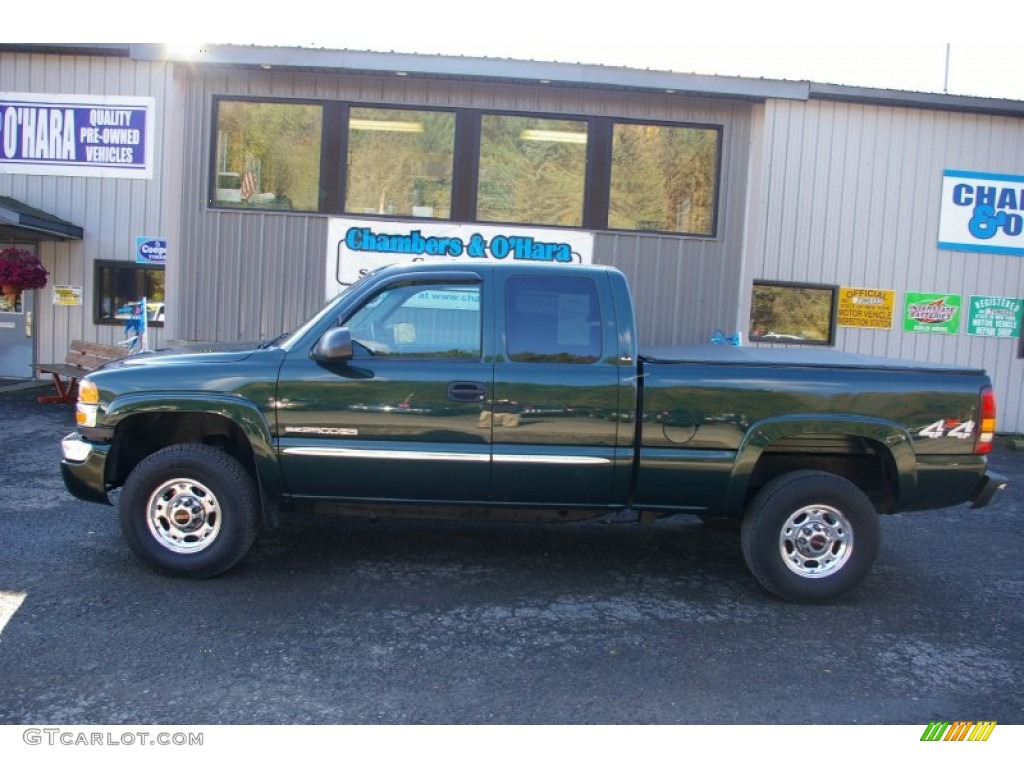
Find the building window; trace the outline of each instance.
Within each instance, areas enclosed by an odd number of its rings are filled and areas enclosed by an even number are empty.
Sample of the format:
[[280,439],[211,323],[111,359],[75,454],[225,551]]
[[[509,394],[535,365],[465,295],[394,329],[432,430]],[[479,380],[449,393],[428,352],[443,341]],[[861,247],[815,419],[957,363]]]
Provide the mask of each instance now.
[[451,197],[455,134],[455,114],[449,112],[421,111],[352,107],[349,114],[346,196],[346,213],[420,217],[442,219],[451,219]]
[[830,345],[834,343],[837,287],[832,286],[771,282],[755,282],[753,286],[749,334],[751,342],[770,342],[800,344]]
[[0,312],[13,313],[19,314],[23,312],[23,290],[13,290],[9,293],[0,292]]
[[319,105],[288,103],[236,101],[222,100],[217,103],[216,162],[214,184],[214,199],[217,206],[279,210],[319,211],[322,119],[322,109]]
[[127,262],[107,261],[96,261],[95,266],[95,302],[94,319],[97,324],[122,324],[130,319],[139,302],[145,299],[147,303],[147,319],[150,325],[162,326],[165,319],[165,272],[163,267],[142,266]]
[[719,146],[719,133],[717,129],[647,124],[617,123],[613,131],[608,226],[613,229],[658,231],[707,236],[715,235],[715,211]]
[[720,126],[642,122],[596,116],[490,113],[468,108],[433,109],[353,104],[341,101],[307,103],[221,97],[215,105],[210,205],[253,210],[299,211],[335,215],[376,216],[651,232],[706,238],[716,236],[723,130]]
[[479,176],[476,205],[477,221],[552,225],[573,227],[582,226],[587,147],[587,122],[578,120],[561,120],[505,115],[484,115],[482,119],[479,158]]
[[595,283],[588,278],[532,275],[511,277],[508,281],[506,303],[507,351],[509,359],[516,362],[539,363],[594,363],[600,359],[602,351],[600,304]]

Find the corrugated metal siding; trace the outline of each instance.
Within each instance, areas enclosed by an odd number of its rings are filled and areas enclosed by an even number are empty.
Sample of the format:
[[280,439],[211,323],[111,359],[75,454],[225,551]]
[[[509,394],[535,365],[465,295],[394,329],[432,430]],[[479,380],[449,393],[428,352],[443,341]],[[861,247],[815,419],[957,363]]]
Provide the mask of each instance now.
[[729,336],[738,329],[736,323],[740,296],[736,286],[741,284],[750,123],[750,105],[737,105],[719,113],[718,120],[724,127],[719,189],[718,234],[715,239],[685,238],[626,233],[600,233],[596,238],[595,261],[615,266],[627,275],[633,292],[639,339],[642,344],[663,345],[705,343],[716,328]]
[[173,276],[181,303],[174,333],[180,338],[209,339],[267,338],[297,325],[322,302],[327,220],[324,216],[211,210],[205,202],[212,136],[212,105],[214,96],[271,96],[281,98],[309,98],[358,102],[625,117],[710,124],[724,126],[718,236],[714,239],[689,239],[666,236],[602,233],[596,238],[595,262],[615,265],[627,273],[635,287],[642,339],[655,344],[702,341],[716,326],[731,330],[737,312],[749,128],[749,103],[610,91],[458,83],[446,80],[207,69],[197,73],[182,74],[184,138],[181,146],[184,190],[181,272]]
[[[754,134],[755,154],[766,158],[752,169],[749,231],[741,319],[749,313],[750,281],[764,279],[895,289],[899,309],[906,291],[945,292],[973,295],[1024,297],[1024,258],[938,250],[937,239],[943,170],[950,169],[1016,174],[1024,172],[1024,121],[1012,118],[820,101],[803,103],[775,101],[757,109]],[[838,328],[836,346],[850,352],[987,367],[995,384],[1000,407],[1000,431],[1024,431],[1024,360],[1018,359],[1018,340],[981,338],[964,334],[953,336],[902,332],[899,316],[890,331]]]
[[[172,236],[174,231],[166,210],[167,196],[176,183],[168,171],[168,157],[165,146],[168,95],[171,89],[170,67],[156,62],[134,62],[124,58],[13,53],[0,53],[0,91],[63,94],[152,96],[157,103],[153,135],[155,172],[152,180],[109,179],[0,173],[0,192],[83,227],[84,241],[39,243],[38,252],[50,273],[48,286],[37,293],[34,328],[37,361],[63,360],[72,339],[78,338],[112,344],[124,339],[121,326],[98,326],[93,323],[93,263],[96,259],[133,261],[135,236]],[[53,307],[51,286],[55,284],[83,285],[83,305],[79,307]],[[162,329],[150,330],[150,344],[162,344]]]
[[199,82],[190,73],[179,71],[184,131],[181,144],[182,160],[182,258],[179,271],[173,276],[180,312],[173,331],[175,338],[195,340],[235,340],[272,338],[297,325],[322,304],[328,218],[321,216],[272,212],[249,212],[209,209],[207,184],[213,137],[212,114],[213,94],[322,97],[293,85],[291,75],[275,75],[264,78],[265,91],[254,90],[243,72],[227,80],[215,76]]

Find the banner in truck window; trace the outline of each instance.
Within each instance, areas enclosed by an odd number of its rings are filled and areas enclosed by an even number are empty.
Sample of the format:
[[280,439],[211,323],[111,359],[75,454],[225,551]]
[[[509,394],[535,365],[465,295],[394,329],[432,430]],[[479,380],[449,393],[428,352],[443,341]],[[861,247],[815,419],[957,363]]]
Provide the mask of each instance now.
[[369,272],[388,265],[424,261],[442,261],[455,266],[483,261],[498,261],[534,264],[588,264],[592,262],[594,233],[575,230],[530,228],[516,225],[495,225],[333,218],[329,220],[326,268],[326,298],[331,298]]
[[82,95],[64,95],[0,92],[0,173],[149,179],[153,177],[153,143],[155,100],[149,97]]

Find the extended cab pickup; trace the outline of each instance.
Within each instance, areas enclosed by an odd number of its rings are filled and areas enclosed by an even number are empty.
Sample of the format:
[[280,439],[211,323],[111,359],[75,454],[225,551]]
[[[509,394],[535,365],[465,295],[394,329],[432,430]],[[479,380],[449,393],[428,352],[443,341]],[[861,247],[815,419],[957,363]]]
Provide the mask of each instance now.
[[500,519],[649,521],[679,513],[737,522],[748,568],[766,589],[790,601],[828,600],[857,584],[871,567],[879,546],[878,515],[961,504],[985,505],[1005,480],[986,469],[995,428],[995,402],[989,378],[978,370],[857,357],[827,350],[720,347],[638,350],[631,297],[624,275],[610,267],[432,263],[384,268],[361,279],[291,334],[268,344],[132,356],[88,375],[81,384],[76,416],[79,430],[63,439],[62,471],[67,489],[80,499],[105,503],[118,486],[121,529],[135,554],[163,572],[202,577],[223,573],[245,555],[260,527],[274,527],[288,509],[311,508],[366,515],[480,515]]

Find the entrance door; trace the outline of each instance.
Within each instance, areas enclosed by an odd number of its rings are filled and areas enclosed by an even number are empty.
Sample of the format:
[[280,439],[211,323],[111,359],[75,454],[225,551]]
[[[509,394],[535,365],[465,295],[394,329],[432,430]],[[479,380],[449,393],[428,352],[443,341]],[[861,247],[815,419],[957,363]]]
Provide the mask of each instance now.
[[21,291],[20,296],[14,300],[0,292],[0,377],[28,378],[32,377],[33,351],[32,325],[34,302],[34,290]]

